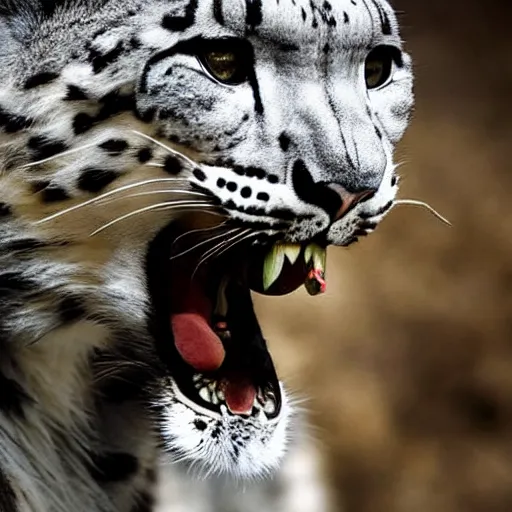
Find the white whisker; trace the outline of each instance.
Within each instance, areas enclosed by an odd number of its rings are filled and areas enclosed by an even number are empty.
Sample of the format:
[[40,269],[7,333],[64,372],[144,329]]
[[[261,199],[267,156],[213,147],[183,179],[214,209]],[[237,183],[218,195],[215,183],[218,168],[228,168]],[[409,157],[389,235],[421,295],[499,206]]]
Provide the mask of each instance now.
[[198,164],[191,159],[180,152],[167,146],[161,142],[154,138],[150,136],[136,130],[132,130],[132,132],[150,141],[166,150],[166,151],[179,157],[188,162],[191,166],[196,167]]
[[[237,244],[236,240],[240,239],[240,237],[243,237],[252,231],[251,229],[247,229],[243,231],[236,234],[228,240],[222,242],[212,249],[208,250],[202,257],[199,261],[194,270],[191,276],[192,279],[202,264],[206,263],[207,260],[220,254],[218,250],[222,249],[221,253]],[[228,244],[228,247],[223,247]],[[253,234],[258,234],[257,232]]]
[[163,190],[157,190],[126,195],[116,199],[124,199],[136,197],[140,197],[153,195],[160,194],[171,194],[187,195],[206,198],[209,196],[201,192],[185,190],[167,189],[168,190],[161,189]]
[[42,164],[62,157],[82,151],[91,147],[97,146],[97,143],[90,143],[83,146],[65,151],[38,161],[25,164],[20,169],[28,168]]
[[408,205],[421,207],[426,209],[438,219],[447,225],[452,226],[451,222],[448,220],[427,203],[419,200],[409,199],[398,199],[393,202],[393,207],[397,205]]
[[79,209],[96,203],[115,194],[138,187],[153,183],[172,182],[188,182],[188,180],[184,178],[154,178],[156,179],[151,179],[140,182],[130,184],[120,187],[85,201],[81,203],[55,213],[35,222],[35,225],[41,224],[52,220],[56,218]]
[[191,252],[201,246],[226,235],[240,231],[240,228],[236,228],[238,229],[233,229],[230,231],[222,233],[213,237],[208,238],[199,242],[193,246],[185,250],[178,253],[179,254],[173,255],[170,259],[172,260],[180,257]]
[[178,201],[173,203],[167,202],[159,203],[139,209],[116,218],[92,232],[89,236],[92,237],[96,235],[115,224],[139,214],[162,209],[168,210],[173,209],[191,207],[202,207],[203,209],[207,206],[212,207],[211,203],[205,201],[201,202],[197,201]]
[[165,167],[164,164],[160,164],[155,162],[150,162],[143,165],[146,165],[144,166],[155,167],[161,168]]
[[241,239],[237,240],[235,243],[224,248],[222,250],[215,254],[215,258],[220,256],[228,250],[232,249],[233,247],[246,240],[255,236],[256,235],[260,235],[262,231],[258,230],[257,232],[252,232],[250,233],[246,236]]
[[216,225],[206,228],[201,228],[195,229],[188,231],[185,232],[175,238],[172,245],[174,246],[178,241],[188,235],[194,234],[195,233],[211,231],[218,229],[224,226],[225,226],[228,221],[225,221],[220,224]]

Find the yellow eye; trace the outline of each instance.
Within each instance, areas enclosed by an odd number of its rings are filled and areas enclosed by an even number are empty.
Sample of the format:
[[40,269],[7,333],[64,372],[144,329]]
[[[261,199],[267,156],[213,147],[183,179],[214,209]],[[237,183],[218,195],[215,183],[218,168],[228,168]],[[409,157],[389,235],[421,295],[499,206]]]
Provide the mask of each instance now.
[[236,74],[237,66],[237,60],[235,54],[231,52],[210,52],[205,54],[205,60],[211,73],[217,78],[222,81],[229,81]]
[[365,78],[367,89],[375,89],[385,84],[391,76],[394,61],[393,56],[395,49],[387,46],[379,46],[370,52],[365,63]]
[[242,57],[239,53],[232,51],[210,51],[203,54],[203,61],[210,74],[216,79],[224,83],[235,85],[244,82],[247,78],[247,69]]

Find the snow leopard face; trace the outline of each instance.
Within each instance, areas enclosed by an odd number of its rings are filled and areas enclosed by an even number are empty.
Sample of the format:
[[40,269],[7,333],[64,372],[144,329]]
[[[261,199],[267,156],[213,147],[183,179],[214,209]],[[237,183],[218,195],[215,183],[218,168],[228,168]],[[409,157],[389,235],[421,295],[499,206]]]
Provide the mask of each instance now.
[[[74,432],[64,447],[55,440],[56,458],[66,459],[75,446],[99,444],[129,453],[139,462],[128,483],[154,461],[150,430],[156,420],[171,452],[214,470],[245,476],[260,474],[275,466],[284,452],[290,409],[253,310],[250,290],[281,296],[304,284],[312,295],[325,289],[325,250],[328,245],[347,246],[373,230],[391,207],[398,187],[392,149],[404,132],[413,103],[411,61],[403,49],[394,12],[383,0],[185,0],[94,0],[72,1],[0,0],[0,183],[0,288],[1,378],[10,384],[18,412],[36,414],[33,426],[41,439],[61,439],[60,432]],[[95,485],[119,503],[130,502],[133,491],[101,481],[89,484],[87,496],[95,495]],[[17,449],[38,467],[23,433],[8,459],[15,462]],[[128,420],[134,435],[115,436],[121,421]],[[79,477],[61,469],[50,475],[62,482]],[[69,511],[75,504],[72,492],[59,498]],[[3,470],[12,480],[19,468],[12,462]],[[7,445],[0,433],[0,447]]]

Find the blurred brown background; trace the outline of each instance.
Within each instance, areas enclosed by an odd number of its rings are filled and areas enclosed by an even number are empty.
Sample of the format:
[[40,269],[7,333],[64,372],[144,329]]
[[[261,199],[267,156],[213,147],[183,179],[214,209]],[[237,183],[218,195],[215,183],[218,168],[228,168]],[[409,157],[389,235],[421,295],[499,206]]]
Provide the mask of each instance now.
[[311,299],[302,290],[289,298],[263,298],[257,302],[280,372],[292,386],[311,397],[308,408],[327,457],[328,474],[338,500],[337,510],[345,512],[512,512],[512,500],[512,208],[512,167],[509,153],[512,147],[512,3],[504,1],[444,0],[395,0],[408,49],[415,57],[417,106],[414,121],[398,152],[398,161],[403,161],[401,197],[422,198],[452,220],[454,228],[447,228],[423,210],[407,206],[398,206],[372,236],[347,250],[331,249],[328,257],[329,269],[328,294]]

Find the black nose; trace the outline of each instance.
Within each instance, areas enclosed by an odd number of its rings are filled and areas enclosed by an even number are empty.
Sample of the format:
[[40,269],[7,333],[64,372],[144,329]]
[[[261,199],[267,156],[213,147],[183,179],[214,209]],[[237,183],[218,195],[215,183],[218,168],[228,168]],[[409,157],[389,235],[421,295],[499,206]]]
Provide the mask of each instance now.
[[349,190],[339,183],[324,183],[326,182],[315,183],[303,160],[297,160],[294,164],[292,171],[292,181],[293,187],[298,197],[306,203],[313,204],[320,207],[325,210],[333,221],[340,219],[357,204],[373,196],[378,190],[370,187],[357,190]]

